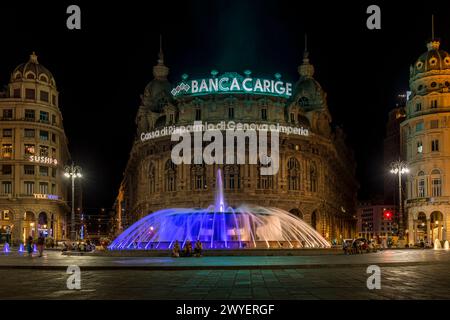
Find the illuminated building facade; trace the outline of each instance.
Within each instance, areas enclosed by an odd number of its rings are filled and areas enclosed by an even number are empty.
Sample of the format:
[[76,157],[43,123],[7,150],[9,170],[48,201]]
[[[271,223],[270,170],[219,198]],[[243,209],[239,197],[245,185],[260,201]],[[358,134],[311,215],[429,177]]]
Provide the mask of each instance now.
[[440,48],[439,40],[432,39],[427,45],[428,51],[421,55],[410,69],[410,86],[411,94],[406,107],[406,120],[401,124],[402,140],[402,152],[407,160],[410,172],[407,178],[407,197],[405,203],[408,221],[408,240],[410,244],[418,243],[422,240],[432,242],[436,239],[445,240],[450,238],[448,227],[450,220],[450,181],[448,177],[450,169],[450,55]]
[[67,225],[66,218],[69,209],[66,203],[66,186],[62,173],[62,168],[69,158],[69,154],[66,137],[64,132],[61,113],[58,107],[58,93],[53,75],[43,66],[38,61],[37,57],[33,52],[28,62],[20,64],[11,74],[10,82],[0,97],[0,129],[1,139],[0,163],[1,167],[0,178],[0,226],[4,235],[9,231],[13,243],[24,242],[28,236],[36,237],[41,233],[59,240],[65,238]]
[[[185,73],[179,83],[172,85],[168,80],[169,69],[165,66],[162,52],[160,52],[158,63],[153,69],[154,79],[146,86],[136,118],[137,133],[124,174],[116,204],[117,230],[123,230],[144,216],[164,208],[205,208],[214,202],[216,183],[216,172],[219,167],[223,173],[224,190],[228,204],[234,207],[246,203],[279,208],[289,211],[309,223],[329,241],[337,241],[354,236],[356,229],[356,199],[357,183],[355,179],[355,164],[352,153],[345,144],[342,129],[331,125],[331,116],[327,106],[326,94],[319,83],[314,79],[314,66],[309,62],[308,51],[304,55],[303,62],[298,69],[301,78],[293,85],[283,80],[280,74],[275,74],[274,79],[259,79],[250,72],[221,74],[213,69],[209,78],[191,80]],[[290,134],[280,133],[279,154],[279,172],[274,175],[261,175],[262,164],[184,164],[176,165],[172,162],[171,151],[176,142],[171,141],[170,135],[150,137],[151,133],[169,126],[192,125],[194,121],[213,123],[226,122],[282,125],[296,128],[301,134]]]

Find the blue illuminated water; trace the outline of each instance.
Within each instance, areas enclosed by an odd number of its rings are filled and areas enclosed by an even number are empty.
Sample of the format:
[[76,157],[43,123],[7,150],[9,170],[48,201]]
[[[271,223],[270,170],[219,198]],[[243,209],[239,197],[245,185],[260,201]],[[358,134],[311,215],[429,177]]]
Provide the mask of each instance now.
[[115,239],[108,248],[112,250],[143,250],[170,249],[177,239],[183,247],[187,241],[201,241],[204,249],[275,248],[325,248],[331,246],[320,234],[304,221],[286,211],[276,208],[269,208],[243,205],[235,209],[231,207],[226,207],[223,191],[220,168],[217,173],[217,190],[214,204],[205,209],[181,208],[164,209],[148,215],[136,222]]

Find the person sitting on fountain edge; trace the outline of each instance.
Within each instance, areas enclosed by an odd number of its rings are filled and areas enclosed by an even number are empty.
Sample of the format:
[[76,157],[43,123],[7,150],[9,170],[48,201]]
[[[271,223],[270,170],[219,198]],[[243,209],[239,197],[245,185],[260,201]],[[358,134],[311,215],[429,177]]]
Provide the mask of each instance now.
[[183,250],[183,256],[188,257],[192,256],[192,245],[190,240],[187,240]]
[[176,240],[172,250],[172,257],[179,257],[180,255],[180,246],[178,240]]
[[194,253],[194,254],[196,257],[200,257],[202,254],[202,244],[200,240],[197,240],[195,244]]

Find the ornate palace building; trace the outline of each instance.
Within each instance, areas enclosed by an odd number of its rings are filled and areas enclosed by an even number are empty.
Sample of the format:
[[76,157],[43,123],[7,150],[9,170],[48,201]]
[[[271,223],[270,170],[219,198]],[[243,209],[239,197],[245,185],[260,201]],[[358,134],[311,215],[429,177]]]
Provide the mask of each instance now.
[[58,93],[53,74],[38,62],[37,56],[33,53],[28,62],[20,64],[11,74],[10,81],[5,91],[0,93],[0,168],[0,226],[3,239],[11,237],[13,243],[17,244],[25,241],[28,236],[37,237],[40,233],[59,239],[65,238],[66,224],[66,215],[69,209],[65,201],[66,197],[66,187],[62,173],[62,167],[69,158],[67,139],[64,132],[61,113],[58,107]]
[[402,138],[402,152],[406,157],[410,171],[407,181],[407,196],[405,208],[408,214],[408,238],[410,244],[416,243],[422,240],[429,241],[450,239],[450,234],[448,228],[450,221],[450,181],[447,176],[450,170],[450,55],[445,51],[440,49],[440,44],[438,40],[433,39],[427,45],[428,51],[421,55],[410,69],[410,86],[411,94],[406,107],[406,120],[401,124]]
[[[163,56],[160,51],[158,63],[153,69],[154,79],[146,86],[136,118],[137,132],[116,203],[119,232],[146,215],[164,208],[179,207],[207,207],[214,202],[217,168],[222,168],[226,202],[233,207],[246,203],[279,208],[289,211],[309,223],[328,240],[337,242],[355,235],[356,221],[356,201],[357,183],[355,179],[355,164],[352,151],[347,148],[342,130],[331,125],[332,118],[328,109],[326,93],[314,78],[314,68],[305,52],[303,62],[298,69],[300,77],[296,85],[282,82],[280,74],[275,74],[275,80],[262,80],[254,78],[250,71],[244,71],[245,76],[235,73],[220,74],[213,69],[210,80],[188,81],[188,75],[182,75],[183,81],[174,86],[168,80],[169,69],[164,65]],[[270,124],[294,127],[308,134],[292,134],[280,133],[279,154],[280,164],[278,173],[270,176],[260,174],[261,164],[229,164],[219,165],[185,164],[175,165],[171,159],[171,150],[175,144],[168,135],[145,139],[152,132],[168,126],[192,125],[194,121],[217,123],[221,121],[232,121],[238,123]]]

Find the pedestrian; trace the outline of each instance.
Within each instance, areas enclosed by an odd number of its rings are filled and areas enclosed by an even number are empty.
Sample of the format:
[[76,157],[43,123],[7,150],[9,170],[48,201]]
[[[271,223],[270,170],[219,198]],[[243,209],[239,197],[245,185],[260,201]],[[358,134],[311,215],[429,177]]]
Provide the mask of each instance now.
[[180,255],[180,246],[178,240],[176,240],[172,250],[172,257],[179,257]]
[[38,238],[37,242],[37,246],[39,254],[39,257],[42,257],[43,252],[44,248],[45,239],[43,235],[41,234]]
[[200,240],[197,240],[195,244],[194,253],[194,254],[196,257],[200,257],[202,254],[202,244]]
[[32,236],[29,236],[27,239],[26,246],[29,258],[30,257],[32,257],[33,247],[33,240]]

